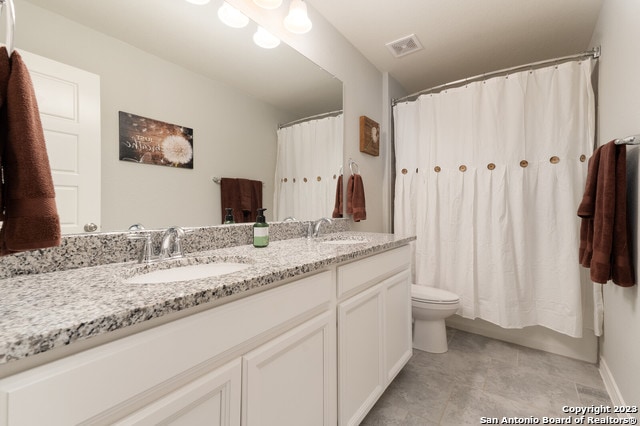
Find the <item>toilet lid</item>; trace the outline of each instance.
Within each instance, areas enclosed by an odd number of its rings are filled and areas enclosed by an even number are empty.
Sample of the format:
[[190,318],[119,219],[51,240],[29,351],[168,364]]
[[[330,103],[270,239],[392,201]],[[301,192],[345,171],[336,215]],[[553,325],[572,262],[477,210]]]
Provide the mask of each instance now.
[[414,299],[434,302],[447,303],[451,303],[459,301],[458,295],[449,291],[433,287],[430,287],[412,284],[411,287],[411,297]]

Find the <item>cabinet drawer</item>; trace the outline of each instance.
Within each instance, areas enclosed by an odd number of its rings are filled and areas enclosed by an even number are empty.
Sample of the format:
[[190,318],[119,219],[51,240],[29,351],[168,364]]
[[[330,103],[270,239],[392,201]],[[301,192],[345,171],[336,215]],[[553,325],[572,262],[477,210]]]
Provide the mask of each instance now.
[[410,253],[409,246],[404,246],[338,267],[337,272],[337,297],[341,298],[346,295],[353,294],[365,287],[380,281],[392,275],[408,268],[410,264]]

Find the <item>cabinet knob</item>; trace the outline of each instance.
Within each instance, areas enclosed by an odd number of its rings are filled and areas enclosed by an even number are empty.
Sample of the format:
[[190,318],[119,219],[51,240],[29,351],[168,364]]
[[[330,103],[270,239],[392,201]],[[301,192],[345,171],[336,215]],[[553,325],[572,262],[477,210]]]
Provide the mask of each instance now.
[[84,225],[84,231],[87,232],[95,232],[98,228],[98,226],[94,223],[88,223]]

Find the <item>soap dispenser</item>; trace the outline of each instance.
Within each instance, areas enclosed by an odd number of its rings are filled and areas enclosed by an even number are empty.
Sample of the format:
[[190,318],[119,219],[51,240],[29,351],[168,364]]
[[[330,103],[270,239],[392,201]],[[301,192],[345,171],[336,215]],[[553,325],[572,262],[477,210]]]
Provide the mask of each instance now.
[[265,208],[256,209],[258,213],[257,217],[256,222],[253,227],[253,245],[256,247],[266,247],[269,242],[269,226],[266,222],[264,214]]
[[235,223],[235,221],[233,215],[233,209],[231,208],[225,208],[226,212],[226,216],[225,216],[223,224],[231,224]]

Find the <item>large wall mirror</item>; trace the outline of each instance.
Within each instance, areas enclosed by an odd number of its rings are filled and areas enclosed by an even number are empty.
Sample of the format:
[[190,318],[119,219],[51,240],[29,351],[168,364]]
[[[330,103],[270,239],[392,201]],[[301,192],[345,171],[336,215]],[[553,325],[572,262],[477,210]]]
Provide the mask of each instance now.
[[[279,156],[278,133],[286,133],[291,126],[279,127],[284,124],[342,109],[342,82],[284,43],[272,49],[259,48],[252,40],[258,26],[252,22],[240,29],[225,26],[216,16],[223,0],[213,0],[207,5],[197,6],[182,0],[115,0],[109,1],[65,0],[14,0],[16,8],[15,48],[99,75],[100,82],[100,166],[101,170],[99,231],[123,231],[136,222],[148,228],[218,225],[222,223],[221,186],[214,180],[226,177],[263,181],[263,203],[268,221],[281,220],[296,213],[274,207],[274,200],[295,196],[298,204],[317,199],[318,195],[283,190],[277,186],[279,182],[302,184],[329,180],[327,200],[334,200],[336,181],[342,161],[342,129],[329,136],[340,140],[339,159],[331,165],[333,173],[326,176],[310,169],[322,158],[322,150],[303,155],[295,161],[308,167],[310,172],[297,175],[282,175],[282,167],[276,165]],[[193,129],[193,168],[170,167],[123,161],[119,158],[120,112]],[[324,211],[304,211],[297,219],[308,220],[331,214],[334,201],[326,201]],[[306,126],[299,133],[310,133]]]

